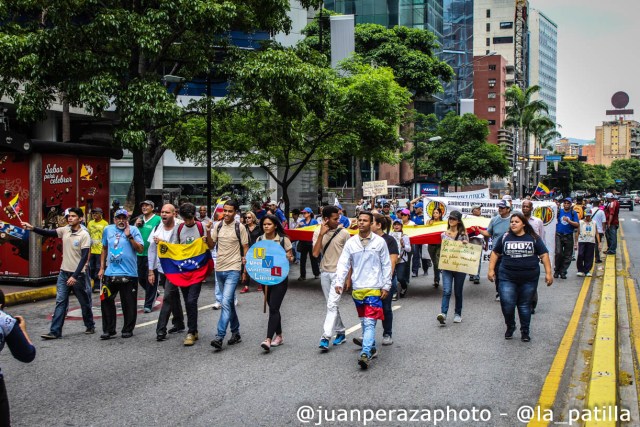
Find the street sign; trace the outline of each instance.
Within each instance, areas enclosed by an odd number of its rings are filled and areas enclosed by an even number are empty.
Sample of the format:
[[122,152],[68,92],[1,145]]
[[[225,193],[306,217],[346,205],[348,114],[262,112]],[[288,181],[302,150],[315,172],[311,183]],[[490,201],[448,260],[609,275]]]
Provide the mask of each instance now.
[[621,183],[624,181],[620,179],[616,179],[615,182],[617,183]]
[[561,161],[562,159],[562,155],[546,155],[545,158],[546,161]]

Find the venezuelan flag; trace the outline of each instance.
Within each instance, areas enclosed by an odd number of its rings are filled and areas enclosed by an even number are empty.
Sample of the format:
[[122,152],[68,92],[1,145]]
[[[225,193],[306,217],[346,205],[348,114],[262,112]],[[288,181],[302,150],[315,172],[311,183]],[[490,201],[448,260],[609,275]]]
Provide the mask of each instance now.
[[203,239],[198,239],[190,244],[175,244],[163,242],[158,244],[158,256],[162,269],[168,280],[175,285],[179,287],[187,287],[193,284],[201,283],[214,268],[211,253]]
[[549,188],[545,186],[542,182],[539,182],[536,189],[534,193],[534,196],[545,196],[550,194],[550,192]]
[[383,320],[384,318],[381,296],[381,289],[359,289],[352,291],[352,295],[359,317],[364,317],[379,320]]

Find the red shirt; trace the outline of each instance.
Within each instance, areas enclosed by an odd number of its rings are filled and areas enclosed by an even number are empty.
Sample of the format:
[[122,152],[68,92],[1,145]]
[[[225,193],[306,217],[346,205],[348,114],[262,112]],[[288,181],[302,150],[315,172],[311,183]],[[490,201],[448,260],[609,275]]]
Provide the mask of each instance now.
[[605,210],[606,217],[608,225],[617,226],[619,225],[619,201],[613,200],[606,205]]

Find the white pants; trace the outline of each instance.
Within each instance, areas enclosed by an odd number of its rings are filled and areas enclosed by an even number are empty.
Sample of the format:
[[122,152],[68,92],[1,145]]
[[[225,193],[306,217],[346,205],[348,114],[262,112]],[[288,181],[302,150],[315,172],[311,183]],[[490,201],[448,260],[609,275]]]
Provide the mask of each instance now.
[[345,329],[340,316],[338,304],[341,297],[341,294],[336,293],[335,289],[336,283],[336,273],[322,272],[321,275],[321,285],[327,304],[327,311],[323,329],[323,338],[329,339],[334,335],[334,330],[336,334],[344,334]]

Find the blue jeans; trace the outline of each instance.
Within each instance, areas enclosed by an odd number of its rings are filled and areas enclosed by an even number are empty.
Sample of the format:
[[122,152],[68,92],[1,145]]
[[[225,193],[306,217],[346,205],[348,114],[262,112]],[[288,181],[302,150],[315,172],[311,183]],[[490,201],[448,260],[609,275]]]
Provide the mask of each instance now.
[[220,286],[219,281],[217,278],[217,274],[218,273],[214,274],[214,284],[215,282],[214,288],[215,298],[216,302],[222,304],[223,295]]
[[605,233],[608,247],[607,252],[615,254],[617,249],[617,234],[618,226],[612,225],[607,228]]
[[216,272],[216,283],[219,284],[222,295],[222,306],[221,313],[217,327],[217,338],[221,340],[225,337],[227,328],[230,324],[231,333],[235,334],[239,333],[240,323],[235,308],[234,299],[235,301],[235,291],[240,278],[240,270],[233,270],[229,271]]
[[49,333],[58,337],[62,336],[62,330],[69,303],[69,297],[72,289],[81,306],[82,316],[86,328],[91,329],[96,327],[93,319],[91,299],[87,293],[87,283],[85,278],[85,274],[80,275],[75,285],[71,287],[66,284],[67,280],[71,277],[73,273],[60,270],[58,277],[57,284],[56,304]]
[[455,299],[455,314],[461,315],[463,296],[463,289],[464,281],[466,277],[466,273],[457,272],[445,270],[441,270],[443,283],[443,293],[441,307],[441,313],[447,314],[449,306],[450,299],[452,292],[452,288],[453,288]]
[[392,306],[392,298],[394,293],[397,292],[397,278],[395,273],[392,279],[392,285],[390,289],[386,298],[382,300],[383,311],[384,315],[384,319],[382,320],[383,330],[383,334],[386,335],[392,336],[393,315]]
[[375,329],[377,321],[376,319],[368,318],[361,318],[361,325],[363,333],[363,338],[362,349],[361,354],[364,353],[369,357],[371,357],[371,351],[376,348],[375,339]]
[[407,260],[406,262],[398,263],[395,270],[396,274],[394,277],[395,279],[397,276],[397,281],[398,281],[402,289],[407,289],[408,285],[410,281],[410,276],[409,263]]
[[515,310],[517,306],[521,326],[520,329],[522,333],[529,333],[531,314],[531,306],[534,295],[536,293],[538,284],[538,277],[534,280],[521,282],[515,282],[508,279],[504,276],[501,276],[500,283],[500,301],[503,314],[507,327],[515,327]]

